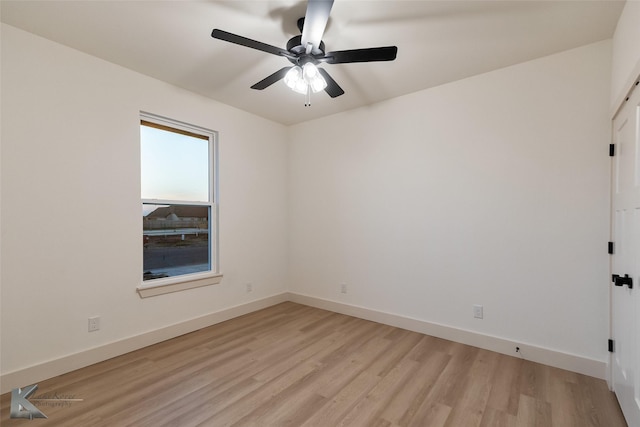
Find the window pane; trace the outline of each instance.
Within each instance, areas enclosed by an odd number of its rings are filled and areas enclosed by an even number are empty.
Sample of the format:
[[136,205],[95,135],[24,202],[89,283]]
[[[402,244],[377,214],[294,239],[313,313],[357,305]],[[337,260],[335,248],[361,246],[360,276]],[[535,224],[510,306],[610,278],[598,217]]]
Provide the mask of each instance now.
[[163,205],[143,204],[143,244],[144,280],[175,276],[207,271],[211,269],[209,262],[210,258],[209,229],[210,208],[206,206],[180,205]]
[[152,127],[141,125],[141,198],[150,199],[209,202],[209,141],[191,136]]

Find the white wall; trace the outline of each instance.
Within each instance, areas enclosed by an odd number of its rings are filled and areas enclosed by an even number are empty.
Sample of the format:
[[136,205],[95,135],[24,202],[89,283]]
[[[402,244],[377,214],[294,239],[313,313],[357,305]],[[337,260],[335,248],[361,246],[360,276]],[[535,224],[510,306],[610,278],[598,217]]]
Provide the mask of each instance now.
[[[182,322],[237,305],[286,291],[286,168],[287,128],[2,24],[2,242],[2,374],[7,373]],[[134,290],[141,282],[142,263],[139,158],[139,110],[151,112],[219,131],[220,183],[220,232],[221,266],[224,278],[221,284],[142,300]],[[102,316],[101,331],[87,333],[87,317]],[[251,281],[255,290],[247,295],[243,283]]]
[[[611,41],[605,41],[384,102],[379,104],[292,127],[289,159],[290,241],[289,280],[293,292],[485,334],[604,362],[608,332],[608,201],[609,165],[608,152]],[[484,304],[484,320],[473,319],[472,304]],[[348,284],[348,294],[340,294],[340,283]]]
[[617,108],[628,91],[633,80],[637,78],[640,73],[640,1],[636,0],[628,0],[619,19],[613,38],[611,102],[613,110]]

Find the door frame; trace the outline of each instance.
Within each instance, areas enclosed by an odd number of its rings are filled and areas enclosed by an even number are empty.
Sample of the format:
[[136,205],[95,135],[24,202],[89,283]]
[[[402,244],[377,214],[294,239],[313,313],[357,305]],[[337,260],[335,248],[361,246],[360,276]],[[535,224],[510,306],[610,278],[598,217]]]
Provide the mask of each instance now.
[[[640,61],[632,74],[633,78],[630,78],[625,86],[627,89],[622,96],[618,97],[612,111],[610,121],[610,144],[615,144],[615,132],[614,121],[630,97],[630,94],[636,89],[640,90],[636,82],[640,81]],[[615,210],[614,200],[615,192],[615,164],[616,158],[615,155],[610,157],[609,214],[609,242],[615,242],[614,228]],[[610,391],[614,389],[613,385],[614,353],[610,352],[607,359],[606,382]],[[613,294],[614,288],[609,280],[607,284],[609,291],[609,314],[608,318],[609,322],[609,338],[613,338]],[[609,273],[608,277],[611,278],[614,273],[614,264],[613,257],[610,255],[608,260],[609,266]]]

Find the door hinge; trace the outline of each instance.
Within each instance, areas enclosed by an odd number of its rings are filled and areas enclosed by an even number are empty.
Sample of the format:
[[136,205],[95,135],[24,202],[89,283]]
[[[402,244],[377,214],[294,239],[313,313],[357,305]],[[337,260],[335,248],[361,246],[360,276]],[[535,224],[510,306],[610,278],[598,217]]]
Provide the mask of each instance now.
[[612,276],[612,280],[617,287],[628,286],[629,289],[633,289],[633,279],[627,274],[626,273],[623,277],[617,274],[613,274]]
[[610,339],[608,339],[608,351],[612,353],[614,352],[614,340]]
[[609,156],[612,157],[615,155],[615,144],[609,144]]
[[614,242],[610,241],[608,243],[608,254],[614,254]]

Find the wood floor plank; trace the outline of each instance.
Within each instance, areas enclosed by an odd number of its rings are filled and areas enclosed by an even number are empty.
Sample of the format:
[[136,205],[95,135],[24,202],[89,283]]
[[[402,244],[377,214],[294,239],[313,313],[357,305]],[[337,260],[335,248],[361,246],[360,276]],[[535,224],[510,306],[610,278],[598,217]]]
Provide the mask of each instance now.
[[359,375],[339,390],[321,409],[316,412],[301,425],[307,427],[315,426],[319,427],[336,426],[348,412],[348,411],[354,407],[359,400],[374,388],[376,384],[380,381],[380,377],[374,375],[367,371],[362,371]]
[[[337,394],[340,390],[348,384],[364,370],[370,360],[365,359],[366,356],[373,358],[385,350],[385,347],[377,346],[370,349],[376,353],[366,355],[364,349],[358,347],[338,358],[333,357],[326,357],[322,359],[322,364],[327,367],[314,386],[318,394],[330,398]],[[368,375],[378,377],[374,373]],[[336,352],[342,352],[342,348]]]
[[518,413],[516,423],[516,427],[539,427],[552,426],[551,406],[548,402],[523,394],[520,397]]
[[[481,422],[480,427],[516,427],[517,420],[517,416],[509,413],[498,410],[490,406],[488,406],[484,411]],[[517,413],[517,408],[515,412]]]
[[418,421],[422,419],[418,412],[451,359],[451,355],[435,351],[426,358],[420,364],[418,369],[413,377],[409,379],[402,389],[398,391],[390,402],[382,410],[381,417],[393,423],[404,426],[410,424],[411,420],[417,417]]
[[390,339],[390,348],[386,350],[383,356],[376,359],[372,365],[368,369],[373,373],[381,377],[385,376],[403,359],[408,357],[410,358],[414,355],[413,351],[416,346],[422,339],[423,335],[413,332],[400,330],[404,333],[392,336],[388,335],[384,338]]
[[611,425],[624,425],[625,421],[618,405],[615,395],[609,391],[605,382],[595,378],[587,376],[579,375],[577,378],[577,382],[580,398],[589,404],[588,410],[593,425],[597,427],[603,427]]
[[[136,427],[301,426],[402,427],[626,427],[615,397],[601,380],[398,328],[298,304],[287,302],[160,343],[57,377],[39,382],[38,394],[82,398],[81,402],[47,406],[42,400],[38,405],[48,417],[46,426]],[[9,418],[10,394],[6,393],[0,397],[0,423],[9,427],[26,425],[28,421]]]
[[442,373],[435,387],[432,391],[433,395],[437,397],[437,401],[446,406],[453,408],[462,396],[470,379],[468,375],[476,356],[481,349],[459,344],[457,349],[453,354],[451,359]]
[[[361,399],[341,421],[336,426],[359,426],[366,427],[372,424],[374,419],[379,419],[380,408],[386,406],[389,400],[406,385],[410,378],[416,374],[420,365],[418,362],[405,358],[397,364],[387,373],[365,397]],[[376,372],[373,370],[368,370],[372,373]]]
[[281,393],[293,383],[301,380],[306,376],[311,374],[316,370],[320,368],[319,364],[310,361],[306,361],[293,367],[288,371],[270,381],[261,384],[264,385],[240,399],[228,405],[221,405],[222,408],[215,408],[214,412],[206,421],[212,424],[227,425],[231,425],[237,422],[263,403],[266,400]]
[[452,410],[452,408],[443,404],[429,400],[426,404],[421,406],[415,417],[412,418],[408,425],[410,427],[444,427],[448,420]]
[[522,372],[521,366],[524,361],[516,358],[500,354],[498,363],[500,368],[495,371],[492,381],[493,385],[487,404],[489,407],[501,412],[515,416],[518,410],[520,387],[520,376]]
[[467,373],[468,379],[466,383],[466,387],[459,389],[459,397],[456,402],[445,426],[454,426],[479,427],[482,421],[484,411],[493,385],[492,380],[495,370],[499,367],[498,363],[500,359],[498,354],[490,351],[479,349]]

